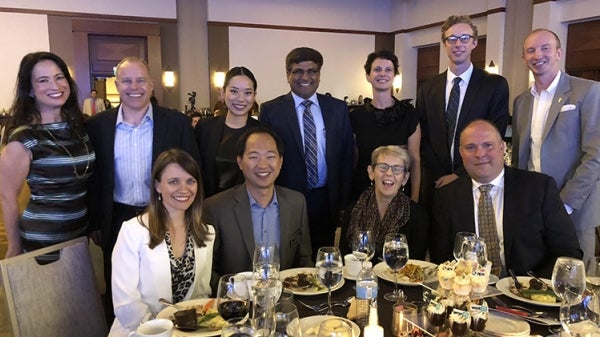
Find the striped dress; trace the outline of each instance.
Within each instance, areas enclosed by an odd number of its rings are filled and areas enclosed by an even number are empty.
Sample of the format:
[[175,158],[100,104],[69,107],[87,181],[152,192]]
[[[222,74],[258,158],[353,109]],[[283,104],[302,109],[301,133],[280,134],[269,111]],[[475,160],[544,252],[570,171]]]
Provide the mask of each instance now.
[[[81,139],[73,134],[67,122],[49,124],[21,126],[13,131],[8,141],[18,141],[31,151],[32,159],[27,179],[31,192],[28,204],[19,221],[19,228],[24,252],[33,250],[73,239],[86,234],[88,225],[87,210],[87,183],[94,167],[95,155],[87,134]],[[51,255],[39,259],[42,263],[44,259],[49,262],[56,259],[56,255]]]

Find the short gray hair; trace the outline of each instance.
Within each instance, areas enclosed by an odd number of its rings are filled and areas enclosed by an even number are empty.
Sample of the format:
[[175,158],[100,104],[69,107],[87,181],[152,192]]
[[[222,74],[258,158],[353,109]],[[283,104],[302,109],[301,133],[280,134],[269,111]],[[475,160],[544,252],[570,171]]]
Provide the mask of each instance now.
[[403,165],[405,168],[405,172],[409,172],[410,166],[410,158],[407,150],[401,146],[395,145],[388,145],[386,146],[381,146],[377,148],[372,152],[371,159],[371,166],[375,165],[379,156],[386,155],[394,156],[398,158],[402,161]]

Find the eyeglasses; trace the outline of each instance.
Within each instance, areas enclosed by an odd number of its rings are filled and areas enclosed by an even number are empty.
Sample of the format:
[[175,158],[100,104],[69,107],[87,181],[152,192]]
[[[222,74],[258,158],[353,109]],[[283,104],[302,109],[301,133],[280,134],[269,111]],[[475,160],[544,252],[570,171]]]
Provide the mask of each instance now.
[[459,40],[464,44],[468,43],[470,40],[470,39],[474,37],[473,35],[465,34],[459,36],[451,35],[445,38],[444,41],[450,44],[457,44],[455,43]]
[[298,78],[302,77],[305,73],[308,74],[309,77],[313,77],[317,75],[318,74],[320,70],[315,68],[311,68],[306,70],[302,69],[295,69],[291,71],[292,76]]
[[386,163],[375,163],[374,165],[381,173],[385,173],[391,168],[394,175],[400,175],[406,172],[407,172],[407,170],[404,166],[398,165],[390,165]]

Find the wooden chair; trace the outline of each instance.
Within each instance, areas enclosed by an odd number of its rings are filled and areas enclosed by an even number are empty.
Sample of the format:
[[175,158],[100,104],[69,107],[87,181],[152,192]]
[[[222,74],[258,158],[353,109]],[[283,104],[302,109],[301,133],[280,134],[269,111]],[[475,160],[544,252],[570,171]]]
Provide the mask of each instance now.
[[[65,337],[85,336],[92,337],[105,337],[108,332],[104,312],[93,269],[86,238],[83,237],[0,261],[1,282],[4,291],[14,337],[60,336]],[[60,251],[60,259],[50,264],[39,265],[34,257],[58,250]]]

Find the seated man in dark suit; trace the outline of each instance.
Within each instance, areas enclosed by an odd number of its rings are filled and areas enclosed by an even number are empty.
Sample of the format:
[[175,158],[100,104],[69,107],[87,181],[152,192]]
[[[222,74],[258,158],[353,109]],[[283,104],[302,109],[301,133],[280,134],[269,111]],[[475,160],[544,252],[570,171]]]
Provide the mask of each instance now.
[[432,262],[440,263],[452,259],[454,238],[457,232],[474,232],[486,241],[488,260],[493,262],[492,273],[495,269],[503,277],[510,268],[518,275],[523,275],[530,270],[543,277],[550,277],[556,258],[560,256],[569,256],[582,259],[582,252],[579,245],[573,224],[563,206],[554,180],[548,175],[511,168],[504,165],[503,156],[506,146],[496,128],[491,122],[484,120],[475,120],[466,126],[460,137],[460,154],[468,175],[460,178],[437,191],[434,198],[432,233],[430,249]]
[[260,243],[267,244],[275,243],[279,248],[281,270],[298,267],[314,267],[311,257],[311,245],[308,227],[308,219],[305,199],[301,193],[275,185],[275,180],[279,174],[283,160],[283,146],[277,135],[266,127],[255,127],[245,132],[238,141],[237,152],[237,162],[244,175],[245,183],[217,194],[205,200],[203,216],[205,223],[213,225],[216,231],[213,268],[218,275],[248,271],[252,271],[252,261],[255,245]]

